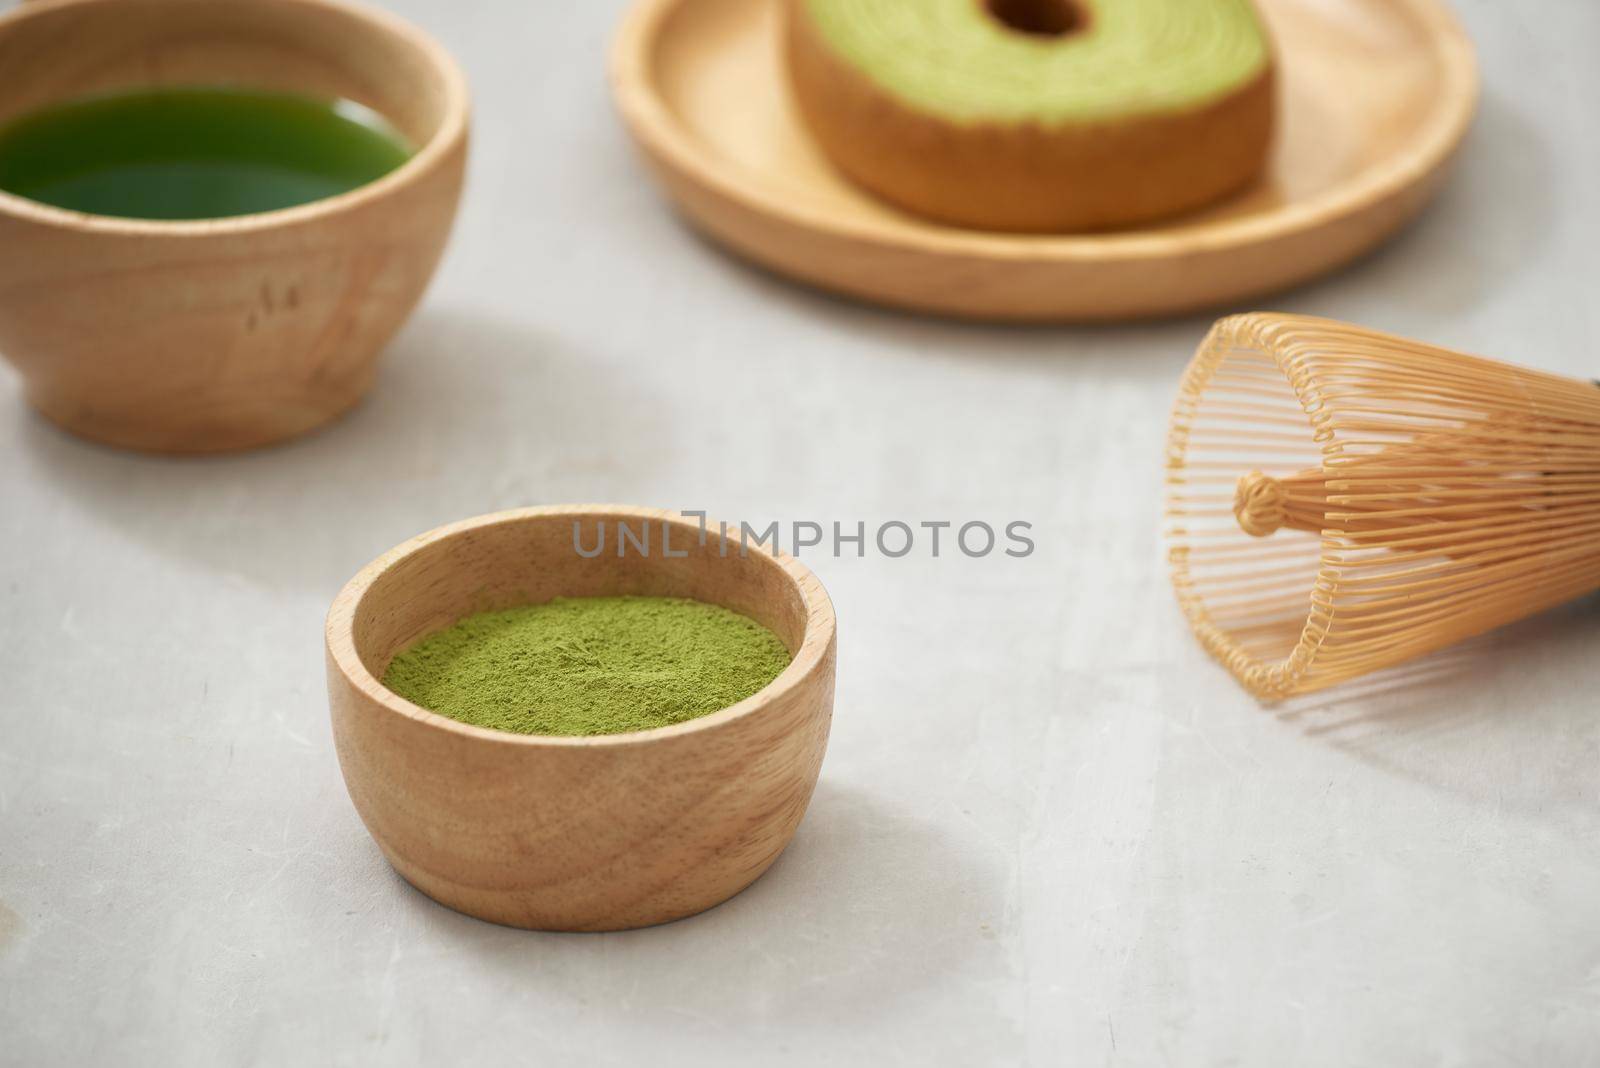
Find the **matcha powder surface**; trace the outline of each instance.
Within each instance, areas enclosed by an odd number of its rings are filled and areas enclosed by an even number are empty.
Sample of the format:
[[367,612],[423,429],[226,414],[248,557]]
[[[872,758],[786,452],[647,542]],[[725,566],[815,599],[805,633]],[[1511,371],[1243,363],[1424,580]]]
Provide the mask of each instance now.
[[420,706],[465,723],[524,734],[598,735],[654,728],[686,721],[727,707],[759,691],[790,663],[790,654],[774,632],[735,611],[689,599],[655,597],[559,598],[548,603],[478,614],[423,639],[394,658],[382,680],[389,689]]

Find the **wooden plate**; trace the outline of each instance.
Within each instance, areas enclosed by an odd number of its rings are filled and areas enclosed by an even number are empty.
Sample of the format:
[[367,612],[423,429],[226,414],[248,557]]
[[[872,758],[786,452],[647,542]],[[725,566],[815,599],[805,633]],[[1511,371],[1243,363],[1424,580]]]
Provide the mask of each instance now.
[[690,219],[733,250],[775,270],[831,290],[890,305],[973,318],[1070,321],[1111,320],[1178,313],[1282,289],[1344,264],[1391,234],[1428,201],[1469,124],[1478,93],[1473,47],[1441,0],[1259,0],[1281,58],[1281,129],[1273,161],[1259,185],[1227,203],[1158,227],[1099,235],[1018,236],[948,228],[901,213],[847,184],[814,148],[791,106],[779,48],[781,0],[642,0],[626,19],[613,45],[611,82],[621,113],[664,184]]

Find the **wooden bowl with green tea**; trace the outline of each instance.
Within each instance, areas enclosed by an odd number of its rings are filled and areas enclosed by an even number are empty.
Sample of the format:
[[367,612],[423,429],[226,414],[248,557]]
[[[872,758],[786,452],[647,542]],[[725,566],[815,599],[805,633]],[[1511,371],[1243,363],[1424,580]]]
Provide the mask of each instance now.
[[53,421],[81,436],[117,446],[164,452],[209,452],[258,446],[306,432],[341,414],[361,398],[374,379],[380,351],[418,302],[442,253],[459,198],[467,149],[469,106],[465,81],[450,56],[420,31],[378,10],[332,0],[37,0],[0,15],[0,353],[20,371],[27,399]]
[[325,629],[334,740],[349,793],[363,821],[396,871],[425,894],[463,913],[515,927],[594,932],[645,926],[689,916],[726,900],[758,878],[787,846],[808,805],[827,746],[834,691],[835,623],[831,601],[814,575],[796,559],[677,513],[621,506],[581,505],[506,511],[444,526],[400,545],[364,568],[334,600]]

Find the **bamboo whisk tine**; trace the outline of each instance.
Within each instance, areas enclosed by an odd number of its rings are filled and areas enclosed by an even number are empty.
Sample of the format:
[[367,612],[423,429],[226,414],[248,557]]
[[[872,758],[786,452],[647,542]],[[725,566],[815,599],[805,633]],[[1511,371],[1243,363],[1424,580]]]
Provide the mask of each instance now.
[[1593,384],[1465,355],[1346,324],[1303,317],[1255,314],[1217,323],[1185,373],[1173,414],[1168,446],[1169,563],[1180,602],[1201,641],[1257,696],[1269,700],[1316,690],[1420,655],[1600,588],[1600,391]]

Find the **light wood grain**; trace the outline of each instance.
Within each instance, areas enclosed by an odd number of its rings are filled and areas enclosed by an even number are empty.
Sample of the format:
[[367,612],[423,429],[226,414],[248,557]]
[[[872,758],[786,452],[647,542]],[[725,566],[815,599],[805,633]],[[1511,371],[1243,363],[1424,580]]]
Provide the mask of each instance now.
[[1264,178],[1249,190],[1213,209],[1147,229],[1078,236],[1020,236],[942,227],[896,211],[835,173],[802,129],[790,98],[781,58],[781,0],[641,0],[619,30],[612,51],[612,87],[621,114],[654,171],[686,216],[712,237],[760,264],[827,289],[894,306],[983,319],[1053,321],[1117,320],[1178,313],[1280,289],[1340,266],[1382,241],[1421,209],[1439,184],[1476,108],[1477,76],[1471,44],[1441,0],[1261,0],[1279,58],[1279,136]]
[[[328,677],[335,743],[351,799],[395,870],[426,894],[463,913],[509,925],[552,930],[607,930],[657,924],[702,911],[730,897],[760,876],[786,846],[805,812],[822,763],[831,718],[835,657],[834,616],[828,597],[812,573],[793,558],[731,543],[724,556],[715,527],[703,546],[694,522],[653,509],[595,505],[528,509],[477,517],[415,538],[372,562],[339,593],[327,620]],[[379,681],[395,652],[473,612],[573,595],[679,595],[729,607],[772,628],[795,658],[770,686],[731,708],[669,728],[590,738],[526,736],[468,726],[423,710],[386,690]],[[651,552],[617,555],[615,523],[621,520],[637,535],[648,526]],[[573,523],[581,523],[587,548],[601,520],[610,528],[605,553],[588,559],[574,551]],[[662,531],[669,528],[671,557],[663,552]]]
[[415,307],[442,253],[459,197],[467,148],[468,102],[464,79],[448,55],[419,31],[381,12],[332,0],[40,0],[0,16],[0,123],[37,107],[89,93],[154,85],[229,83],[353,99],[385,115],[419,149],[412,159],[385,177],[345,194],[281,211],[218,220],[154,221],[83,215],[0,192],[0,350],[22,374],[27,397],[39,410],[74,433],[109,444],[156,451],[203,452],[258,446],[305,432],[344,412],[368,390],[383,346]]

